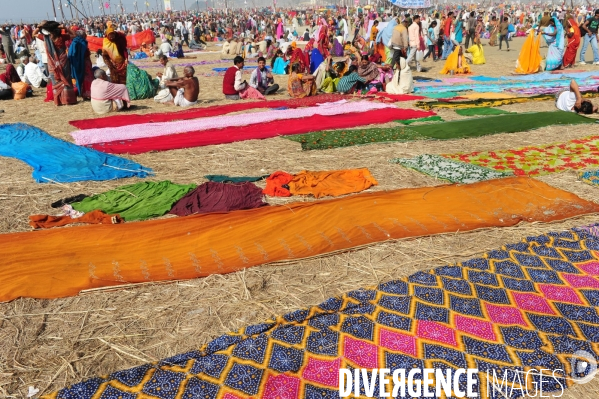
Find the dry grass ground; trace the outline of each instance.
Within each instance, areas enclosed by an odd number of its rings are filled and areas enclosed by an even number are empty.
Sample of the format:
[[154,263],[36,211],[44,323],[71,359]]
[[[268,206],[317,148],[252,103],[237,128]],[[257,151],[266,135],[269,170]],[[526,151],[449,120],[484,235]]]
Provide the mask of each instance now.
[[[381,243],[362,250],[282,265],[266,265],[227,275],[214,275],[204,279],[137,286],[83,294],[77,297],[53,300],[20,299],[0,305],[0,397],[25,398],[30,385],[47,393],[92,376],[101,375],[197,348],[219,335],[291,310],[316,304],[329,297],[349,290],[408,275],[416,271],[467,259],[523,237],[595,222],[595,215],[550,224],[523,224],[519,226]],[[394,143],[322,151],[302,152],[298,143],[278,138],[139,155],[129,157],[157,172],[153,180],[169,179],[176,183],[203,182],[205,174],[253,175],[278,170],[297,172],[304,169],[317,170],[368,167],[380,183],[374,190],[385,190],[443,184],[438,180],[388,162],[389,158],[430,153],[502,149],[567,140],[599,133],[599,124],[570,127],[549,127],[530,132],[497,135],[465,140]],[[55,212],[48,206],[54,200],[77,193],[93,194],[137,181],[133,179],[108,182],[85,182],[55,185],[33,183],[30,167],[14,159],[0,158],[0,233],[28,231],[27,217],[31,214]],[[44,94],[37,92],[35,97],[20,101],[0,102],[0,123],[25,122],[39,127],[60,138],[71,141],[69,120],[95,117],[88,102],[59,108],[43,101]],[[487,65],[472,67],[476,74],[494,76],[508,75],[513,69],[523,39],[515,39],[510,53],[485,46]],[[593,201],[599,201],[599,189],[578,182],[574,171],[542,177],[543,181]],[[200,106],[225,104],[221,91],[222,77],[201,77]],[[563,398],[597,398],[599,382],[567,390]],[[502,107],[510,111],[523,112],[555,109],[552,102],[532,102]],[[136,102],[138,113],[161,112],[175,109],[146,100]],[[420,75],[436,77],[443,64],[427,62],[431,70]],[[461,118],[452,111],[443,110],[438,113],[448,120]],[[209,72],[213,66],[229,66],[225,63],[195,68],[198,73]],[[207,54],[190,61],[218,59],[219,54]],[[311,199],[294,198],[270,200],[274,203]],[[277,83],[286,88],[286,78],[277,76]],[[282,90],[275,98],[288,98]],[[159,68],[147,69],[153,76]]]

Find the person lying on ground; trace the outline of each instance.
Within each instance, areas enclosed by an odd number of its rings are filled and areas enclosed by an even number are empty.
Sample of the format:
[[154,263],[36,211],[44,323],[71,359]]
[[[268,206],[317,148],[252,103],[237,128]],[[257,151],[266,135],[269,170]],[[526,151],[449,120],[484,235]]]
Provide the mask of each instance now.
[[585,114],[597,113],[598,107],[593,105],[589,100],[582,100],[582,96],[580,92],[579,87],[575,80],[571,80],[569,89],[560,91],[555,95],[555,104],[558,109],[563,111],[580,113]]

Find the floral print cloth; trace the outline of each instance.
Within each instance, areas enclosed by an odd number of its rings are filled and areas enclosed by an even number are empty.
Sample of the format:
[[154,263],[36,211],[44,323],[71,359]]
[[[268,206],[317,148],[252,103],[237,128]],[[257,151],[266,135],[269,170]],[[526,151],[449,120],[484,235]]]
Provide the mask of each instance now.
[[523,175],[536,176],[568,170],[576,170],[599,164],[599,136],[592,136],[584,138],[577,139],[562,143],[551,144],[542,146],[532,146],[511,150],[474,152],[470,153],[444,154],[444,157],[500,171],[511,171],[516,175]]
[[586,171],[578,173],[578,178],[583,182],[592,185],[599,186],[599,169],[595,169],[595,170]]
[[447,180],[454,183],[472,183],[509,176],[511,172],[500,172],[487,168],[462,162],[454,161],[438,155],[425,154],[412,158],[398,158],[390,160],[390,162],[398,163],[406,167],[410,168],[439,179]]

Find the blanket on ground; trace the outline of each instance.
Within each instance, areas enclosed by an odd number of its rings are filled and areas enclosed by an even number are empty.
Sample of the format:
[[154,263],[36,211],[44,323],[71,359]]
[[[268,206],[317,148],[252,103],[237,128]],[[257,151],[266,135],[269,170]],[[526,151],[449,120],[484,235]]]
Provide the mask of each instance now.
[[101,181],[131,177],[138,177],[142,178],[152,174],[152,170],[127,159],[102,153],[88,148],[83,148],[76,145],[53,137],[38,128],[21,123],[0,125],[0,156],[12,157],[21,160],[33,168],[32,177],[39,183],[58,182],[62,183],[91,180]]
[[472,183],[509,176],[512,174],[508,172],[501,172],[491,169],[467,163],[454,161],[438,155],[425,154],[412,158],[398,158],[390,160],[390,162],[397,163],[433,177],[449,181],[455,183]]
[[587,124],[593,124],[595,120],[573,113],[568,113],[561,111],[552,111],[548,112],[501,115],[446,122],[439,124],[429,124],[414,126],[409,126],[327,131],[284,137],[290,140],[301,143],[303,150],[323,149],[375,143],[398,141],[425,140],[435,139],[442,140],[476,137],[493,134],[518,132],[530,130],[552,125]]
[[[384,282],[375,287],[357,288],[341,296],[332,297],[316,306],[298,310],[221,336],[199,348],[190,346],[186,352],[152,363],[90,379],[44,397],[48,399],[79,397],[110,398],[133,398],[139,394],[167,398],[219,398],[236,399],[250,397],[285,399],[339,398],[340,368],[390,369],[390,371],[435,368],[453,377],[458,369],[475,368],[473,390],[477,397],[516,397],[522,392],[537,392],[541,385],[545,395],[554,390],[558,397],[579,378],[591,376],[594,370],[580,354],[585,353],[593,362],[599,354],[595,343],[599,341],[599,316],[595,308],[599,303],[599,267],[597,225],[524,238],[521,242],[506,245],[469,260],[414,273],[408,277]],[[371,387],[348,385],[349,392],[359,391],[361,397],[379,395],[379,385],[377,380]],[[448,386],[447,397],[464,396],[466,382],[460,395]],[[370,382],[374,372],[362,370]],[[419,371],[414,378],[419,382],[425,378]],[[494,373],[504,384],[492,380]],[[415,390],[411,382],[406,392]],[[393,390],[391,381],[386,392]]]
[[448,158],[470,163],[500,171],[511,171],[516,175],[524,175],[535,176],[570,170],[577,170],[599,164],[599,136],[593,136],[560,143],[556,143],[538,146],[530,146],[514,149],[453,154],[443,154]]
[[524,221],[550,222],[599,211],[599,205],[537,180],[524,177],[510,177],[463,185],[449,185],[364,193],[325,201],[303,202],[225,213],[196,215],[113,225],[96,225],[0,235],[0,282],[0,302],[20,297],[53,298],[72,296],[86,289],[152,281],[177,280],[201,277],[216,273],[226,273],[261,264],[300,259],[344,251],[388,240],[493,227],[512,226]]

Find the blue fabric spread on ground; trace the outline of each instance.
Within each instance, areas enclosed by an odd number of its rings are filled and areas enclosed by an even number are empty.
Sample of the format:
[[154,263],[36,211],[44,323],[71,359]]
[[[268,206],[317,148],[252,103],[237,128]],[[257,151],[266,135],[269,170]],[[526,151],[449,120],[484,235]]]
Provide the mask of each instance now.
[[127,159],[107,154],[73,144],[53,137],[38,128],[25,124],[0,124],[0,156],[16,158],[28,164],[34,169],[32,175],[35,180],[40,183],[49,182],[70,182],[90,180],[98,181],[132,177],[138,177],[142,178],[152,175],[152,170]]

